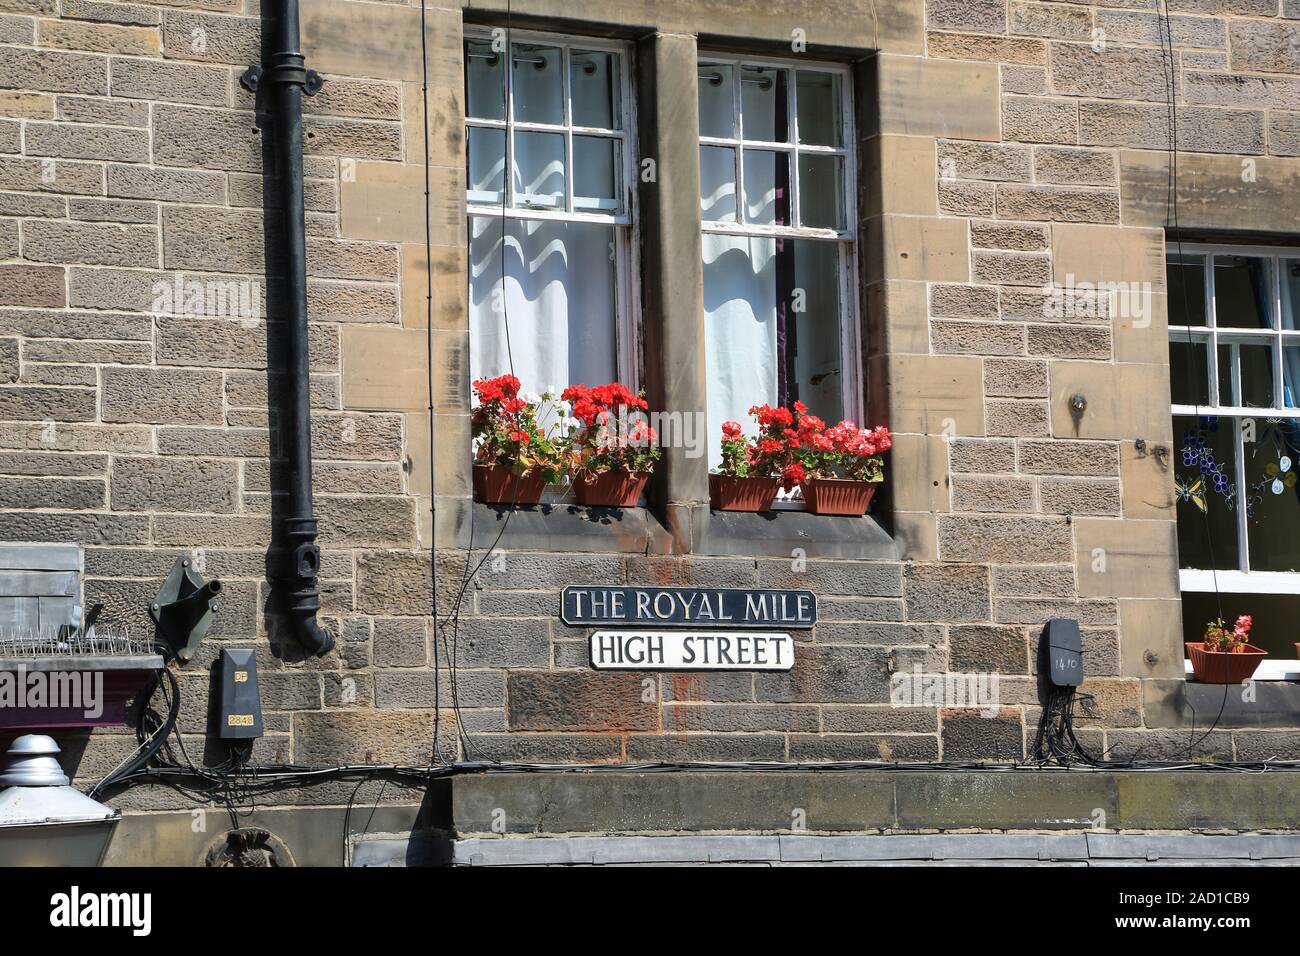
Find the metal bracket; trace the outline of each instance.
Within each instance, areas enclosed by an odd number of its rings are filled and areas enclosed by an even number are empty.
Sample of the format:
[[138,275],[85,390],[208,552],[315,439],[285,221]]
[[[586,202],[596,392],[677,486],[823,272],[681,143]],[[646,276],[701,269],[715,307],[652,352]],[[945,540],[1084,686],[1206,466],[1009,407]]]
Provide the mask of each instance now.
[[202,577],[195,573],[189,558],[179,557],[149,608],[150,615],[157,625],[160,635],[182,664],[191,659],[210,626],[217,612],[221,583],[216,579],[205,583]]
[[314,70],[305,69],[299,56],[296,63],[290,61],[283,64],[266,69],[257,64],[249,66],[240,76],[240,85],[251,92],[256,93],[264,81],[268,83],[280,82],[301,85],[306,96],[314,96],[323,88],[324,78]]

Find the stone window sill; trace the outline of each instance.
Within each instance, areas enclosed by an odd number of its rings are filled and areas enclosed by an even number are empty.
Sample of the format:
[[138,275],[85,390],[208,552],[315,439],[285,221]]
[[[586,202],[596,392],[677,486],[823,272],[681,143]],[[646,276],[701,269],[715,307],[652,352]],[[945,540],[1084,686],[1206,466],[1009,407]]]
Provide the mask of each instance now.
[[569,503],[544,503],[533,506],[514,506],[496,505],[473,502],[474,542],[476,548],[485,547],[502,534],[497,546],[506,550],[571,551],[624,553],[661,553],[671,550],[671,537],[653,512],[646,508],[619,508],[587,507]]
[[704,555],[789,557],[800,548],[807,557],[872,560],[897,560],[900,552],[893,538],[872,515],[853,517],[815,515],[806,511],[786,510],[758,513],[715,511],[705,506],[691,512],[691,553]]

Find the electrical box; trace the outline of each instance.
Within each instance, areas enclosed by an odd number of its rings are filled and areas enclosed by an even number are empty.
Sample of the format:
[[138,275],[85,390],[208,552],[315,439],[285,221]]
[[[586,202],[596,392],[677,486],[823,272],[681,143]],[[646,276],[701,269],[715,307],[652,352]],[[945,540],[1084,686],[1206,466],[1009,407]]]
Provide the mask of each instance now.
[[1078,687],[1083,679],[1082,642],[1078,620],[1057,618],[1048,621],[1043,634],[1043,643],[1045,647],[1050,682],[1057,687]]
[[260,738],[263,734],[263,722],[258,684],[255,651],[251,649],[223,649],[219,658],[220,688],[219,737],[223,739],[245,739]]

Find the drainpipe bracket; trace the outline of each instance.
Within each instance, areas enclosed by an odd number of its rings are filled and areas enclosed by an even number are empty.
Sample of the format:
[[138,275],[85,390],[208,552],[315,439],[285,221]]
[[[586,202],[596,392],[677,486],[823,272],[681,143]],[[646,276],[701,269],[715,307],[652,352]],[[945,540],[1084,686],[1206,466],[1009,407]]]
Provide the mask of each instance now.
[[286,83],[301,86],[306,95],[313,96],[320,92],[324,84],[324,78],[314,70],[304,68],[301,55],[286,55],[283,62],[265,69],[261,65],[255,64],[248,67],[240,76],[240,85],[255,94],[263,83]]

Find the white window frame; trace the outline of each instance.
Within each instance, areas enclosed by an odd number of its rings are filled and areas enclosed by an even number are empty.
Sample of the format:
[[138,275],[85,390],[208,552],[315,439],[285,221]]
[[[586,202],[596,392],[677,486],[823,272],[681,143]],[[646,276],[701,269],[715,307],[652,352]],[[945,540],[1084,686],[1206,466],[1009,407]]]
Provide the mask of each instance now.
[[[1300,347],[1300,330],[1282,330],[1281,263],[1283,259],[1300,259],[1300,247],[1194,243],[1166,244],[1166,259],[1181,255],[1205,255],[1203,298],[1206,306],[1205,326],[1175,324],[1182,316],[1169,315],[1168,336],[1172,344],[1203,343],[1207,346],[1206,373],[1210,405],[1171,404],[1171,415],[1193,417],[1215,416],[1233,421],[1234,481],[1239,492],[1234,506],[1237,525],[1237,569],[1227,570],[1180,568],[1180,591],[1197,593],[1216,592],[1239,594],[1300,594],[1300,572],[1250,571],[1248,516],[1245,505],[1247,487],[1242,433],[1238,423],[1243,418],[1300,418],[1300,407],[1283,407],[1283,343]],[[1218,327],[1214,278],[1214,259],[1214,255],[1269,258],[1271,262],[1271,301],[1274,329]],[[1265,407],[1219,405],[1219,344],[1246,343],[1273,344],[1273,406]],[[1269,657],[1256,669],[1255,680],[1292,680],[1300,677],[1300,661]],[[1240,395],[1239,365],[1234,363],[1232,388]],[[1179,437],[1175,434],[1175,457]]]
[[[697,60],[697,84],[710,66],[730,66],[734,69],[733,102],[736,138],[698,135],[699,147],[717,146],[731,148],[734,157],[736,222],[701,220],[702,232],[747,237],[835,240],[839,257],[840,344],[842,373],[841,402],[844,416],[863,424],[864,409],[857,295],[858,290],[856,180],[857,169],[853,115],[851,67],[839,63],[722,54],[701,50]],[[743,168],[745,148],[788,154],[792,222],[800,224],[798,160],[801,154],[839,156],[843,165],[842,229],[747,223]],[[787,91],[788,143],[745,139],[742,88],[744,66],[789,69],[791,78]],[[796,71],[830,73],[840,77],[841,147],[799,143]],[[788,501],[783,493],[773,507],[802,509],[802,501]]]
[[[635,98],[631,72],[632,47],[628,43],[572,34],[560,34],[512,29],[504,30],[507,43],[534,43],[561,48],[564,119],[562,125],[515,120],[513,87],[515,55],[506,56],[506,114],[504,120],[469,117],[466,97],[466,144],[465,167],[468,172],[469,128],[493,129],[503,132],[509,155],[503,171],[504,202],[477,200],[466,182],[466,219],[480,217],[589,223],[611,227],[615,238],[616,367],[619,380],[636,391],[641,379],[640,346],[640,279],[634,252],[640,242],[636,188],[637,151]],[[516,206],[514,179],[514,131],[550,133],[564,135],[565,165],[565,207]],[[621,131],[572,125],[571,50],[618,53]],[[607,214],[575,210],[573,142],[574,135],[616,140],[621,144],[623,211]],[[461,47],[467,41],[491,42],[504,28],[465,25]]]

